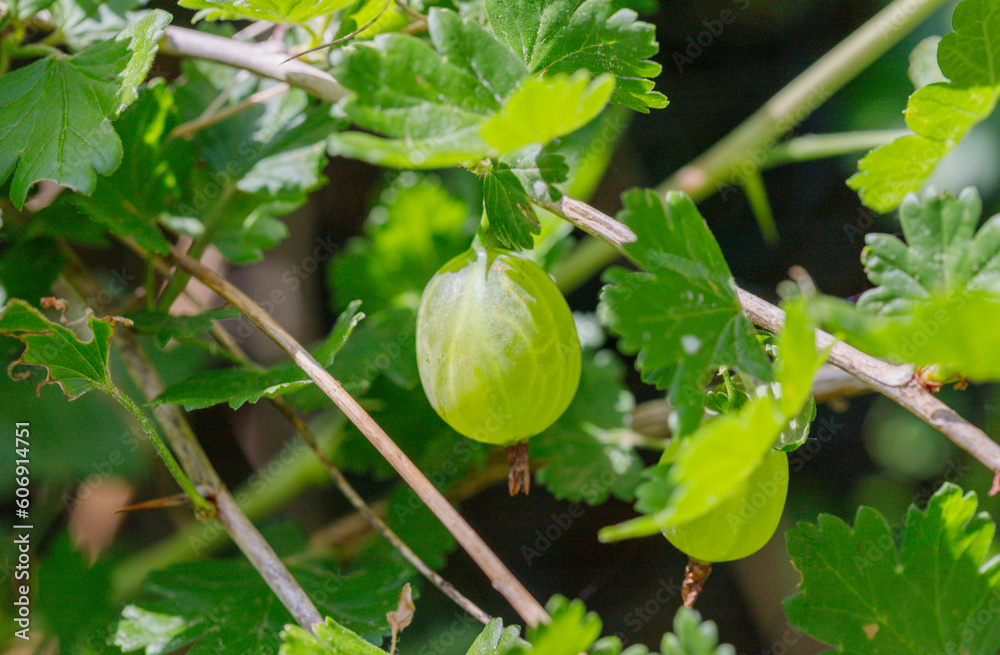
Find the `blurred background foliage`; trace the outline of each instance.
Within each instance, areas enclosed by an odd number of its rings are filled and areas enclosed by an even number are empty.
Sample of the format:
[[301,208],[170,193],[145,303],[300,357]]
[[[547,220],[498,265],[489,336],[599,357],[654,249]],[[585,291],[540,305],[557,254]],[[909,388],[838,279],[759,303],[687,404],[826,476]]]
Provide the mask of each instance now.
[[[271,311],[300,341],[320,340],[349,301],[362,298],[364,311],[389,306],[413,308],[424,283],[442,262],[464,250],[478,222],[479,198],[471,175],[455,170],[428,176],[391,173],[354,161],[334,159],[323,170],[327,182],[285,220],[291,235],[260,263],[230,270],[229,277],[259,301],[271,297]],[[671,100],[667,109],[633,117],[591,202],[614,214],[623,189],[657,184],[721,138],[795,76],[883,6],[879,0],[700,0],[659,3],[645,18],[656,24],[663,70],[655,87]],[[742,653],[809,653],[818,647],[787,624],[780,603],[799,581],[784,549],[783,529],[825,511],[850,520],[859,504],[874,506],[896,527],[909,503],[921,503],[946,480],[978,493],[984,510],[995,516],[999,501],[985,497],[992,476],[937,432],[887,400],[870,394],[821,405],[809,442],[791,456],[791,485],[782,526],[767,548],[742,561],[718,566],[698,606],[704,617],[717,622],[721,638]],[[481,463],[485,482],[463,492],[462,512],[538,599],[557,593],[581,598],[605,620],[605,634],[619,634],[625,643],[656,644],[680,604],[679,588],[686,558],[659,537],[599,546],[596,530],[633,516],[631,505],[611,497],[603,506],[575,508],[538,487],[527,497],[509,498],[505,486],[491,479],[489,457],[476,445],[462,463]],[[859,258],[865,232],[899,232],[894,215],[874,215],[843,182],[857,167],[859,155],[779,167],[763,173],[781,241],[766,246],[742,191],[730,188],[700,205],[739,283],[769,299],[791,265],[804,266],[822,292],[849,298],[868,288]],[[90,394],[70,404],[51,386],[35,397],[36,377],[19,385],[0,375],[0,397],[8,420],[31,421],[35,535],[46,534],[39,556],[56,556],[67,515],[66,498],[115,493],[137,500],[172,494],[172,483],[142,437],[108,399]],[[950,32],[950,5],[803,121],[794,134],[903,127],[902,111],[913,86],[907,74],[910,53],[924,37]],[[292,437],[279,414],[265,402],[232,411],[224,405],[191,412],[192,423],[225,482],[233,487],[280,478],[283,468],[268,465]],[[935,173],[934,184],[955,191],[974,183],[983,197],[986,217],[1000,210],[1000,118],[993,116],[957,149]],[[435,590],[426,586],[402,643],[404,652],[438,655],[463,654],[479,627]],[[103,562],[114,562],[162,537],[190,517],[184,509],[126,515]],[[316,474],[298,501],[272,513],[269,522],[291,521],[313,532],[348,511],[347,503]],[[442,574],[490,613],[518,621],[463,552],[452,552]],[[1000,434],[1000,388],[974,385],[963,391],[945,390],[941,398],[992,435]],[[106,272],[105,289],[125,298],[144,279],[141,261],[124,251],[95,249],[86,253],[87,262]],[[348,436],[341,462],[367,498],[404,494],[377,464],[367,465]],[[422,426],[408,440],[442,428],[431,411],[400,412],[391,386],[384,385],[372,410],[390,420],[390,435]],[[168,383],[182,379],[207,362],[205,350],[174,342],[157,362]],[[277,361],[277,349],[244,321],[227,323],[256,361]],[[596,277],[569,295],[572,308],[581,314],[595,310],[600,283]],[[0,489],[5,515],[12,515],[13,455],[0,458]],[[657,391],[643,385],[627,360],[626,382],[637,403],[658,399]],[[0,568],[8,575],[17,557],[4,524]],[[172,79],[180,73],[177,60],[159,57],[153,74]],[[176,25],[191,17],[170,2],[152,2],[174,13]],[[336,257],[315,257],[317,244],[334,244]],[[8,363],[19,346],[5,339],[0,346]],[[721,30],[712,28],[726,11],[736,18]],[[12,622],[3,617],[0,639],[8,638]],[[594,347],[614,347],[596,331]],[[464,471],[427,471],[451,479]],[[116,381],[128,379],[112,362]],[[316,266],[293,268],[314,256]],[[359,551],[383,547],[363,541]],[[427,453],[425,462],[441,461],[437,453]],[[441,545],[427,551],[440,558]]]

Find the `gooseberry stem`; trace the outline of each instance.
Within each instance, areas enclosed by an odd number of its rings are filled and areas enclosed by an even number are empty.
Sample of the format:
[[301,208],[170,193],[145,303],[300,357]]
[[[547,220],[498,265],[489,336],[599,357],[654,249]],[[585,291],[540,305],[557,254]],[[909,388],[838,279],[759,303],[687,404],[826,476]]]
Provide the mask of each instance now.
[[530,471],[528,441],[523,441],[508,446],[507,455],[509,468],[508,479],[509,496],[514,496],[523,490],[524,494],[528,495],[530,488]]
[[685,607],[692,608],[709,576],[712,569],[712,564],[691,558],[689,560],[685,570],[685,577],[683,582],[681,591],[683,603]]

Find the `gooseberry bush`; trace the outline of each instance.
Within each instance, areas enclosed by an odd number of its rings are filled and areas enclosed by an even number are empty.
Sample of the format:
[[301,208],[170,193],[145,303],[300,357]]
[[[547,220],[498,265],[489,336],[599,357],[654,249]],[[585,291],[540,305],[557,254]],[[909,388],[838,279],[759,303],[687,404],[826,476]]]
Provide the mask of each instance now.
[[[627,189],[608,215],[588,203],[608,173],[632,117],[684,104],[655,90],[662,60],[688,72],[752,3],[736,3],[704,22],[710,38],[664,58],[644,0],[184,0],[168,2],[0,1],[0,342],[8,375],[2,379],[5,523],[3,637],[20,653],[433,653],[579,655],[734,653],[722,639],[734,617],[714,610],[712,564],[755,557],[763,600],[788,619],[766,652],[790,652],[820,642],[850,653],[997,653],[1000,644],[1000,566],[991,554],[995,522],[978,507],[1000,488],[1000,448],[987,432],[997,425],[967,398],[987,399],[1000,371],[1000,213],[983,221],[985,189],[950,154],[991,121],[1000,93],[1000,7],[995,0],[894,0],[804,71],[730,134],[654,188]],[[764,299],[738,285],[713,232],[724,228],[697,204],[740,188],[759,223],[745,230],[772,244],[778,235],[763,171],[846,154],[853,169],[837,183],[881,215],[860,256],[868,288],[854,301],[824,295],[801,266]],[[880,393],[898,437],[927,427],[970,474],[935,485],[899,516],[854,504],[852,522],[819,512],[793,478],[831,439],[815,430],[818,403],[841,411],[848,395]],[[666,612],[645,617],[663,638],[645,644],[586,608],[614,586],[601,583],[557,594],[532,573],[535,559],[557,557],[552,542],[571,528],[593,554],[628,539],[683,552]],[[913,49],[905,130],[796,135],[811,112],[941,10],[952,30]],[[344,187],[338,202],[368,202],[369,218],[344,245],[305,234],[295,212],[334,183]],[[246,404],[278,409],[250,423],[246,465],[205,417],[246,417]],[[564,502],[551,529],[504,546],[496,537],[541,502]],[[515,497],[490,496],[486,520],[462,514],[509,473]],[[478,589],[445,581],[457,559],[477,568]],[[300,315],[322,323],[325,297],[332,318],[317,339],[299,324]],[[597,506],[617,506],[599,526],[574,521]],[[380,192],[365,201],[361,170],[381,174]],[[248,270],[268,270],[261,282],[245,285]],[[281,349],[261,355],[261,333]],[[285,246],[299,263],[280,263]]]

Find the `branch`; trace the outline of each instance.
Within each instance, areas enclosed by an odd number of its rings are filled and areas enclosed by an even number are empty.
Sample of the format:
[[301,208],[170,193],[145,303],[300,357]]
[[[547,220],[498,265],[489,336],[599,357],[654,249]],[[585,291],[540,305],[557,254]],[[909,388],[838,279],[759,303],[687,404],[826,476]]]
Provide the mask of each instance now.
[[214,272],[173,247],[169,258],[238,309],[289,355],[292,359],[362,432],[439,519],[491,580],[493,587],[501,593],[529,626],[547,622],[549,618],[543,607],[538,603],[454,508],[357,402],[302,346],[269,315],[241,291]]
[[[216,518],[298,623],[311,631],[312,626],[324,621],[311,601],[267,542],[237,506],[197,440],[182,411],[176,405],[161,405],[153,408],[153,413],[184,470],[197,488],[210,490],[209,500],[215,501]],[[164,384],[131,329],[119,329],[114,332],[113,342],[118,350],[125,368],[147,400],[152,400],[164,390]],[[71,258],[69,265],[74,276],[68,281],[83,298],[94,297],[95,284],[76,258]]]
[[345,96],[345,91],[330,74],[306,63],[295,60],[282,64],[288,55],[276,51],[268,45],[246,43],[193,30],[172,26],[168,26],[160,43],[160,52],[168,55],[192,57],[209,60],[239,68],[298,87],[325,101],[335,102]]

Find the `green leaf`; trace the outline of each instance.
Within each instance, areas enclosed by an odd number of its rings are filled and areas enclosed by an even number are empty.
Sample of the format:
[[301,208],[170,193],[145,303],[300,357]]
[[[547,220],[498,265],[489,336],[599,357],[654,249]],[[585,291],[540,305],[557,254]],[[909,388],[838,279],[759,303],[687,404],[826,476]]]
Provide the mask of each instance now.
[[517,54],[533,73],[543,75],[570,74],[584,68],[596,77],[608,73],[616,75],[616,86],[610,101],[642,112],[666,106],[667,98],[653,90],[653,82],[648,79],[659,74],[662,66],[649,60],[658,50],[653,25],[637,21],[635,12],[627,9],[617,10],[613,3],[601,0],[486,0],[486,9],[490,24],[497,37]]
[[[73,652],[75,644],[88,638],[88,632],[96,632],[104,628],[103,622],[114,616],[111,600],[111,564],[106,560],[90,561],[73,546],[69,533],[64,531],[60,533],[38,566],[37,575],[38,594],[33,604],[45,618],[46,624],[58,638],[63,652]],[[85,595],[89,602],[81,604],[78,599]]]
[[552,620],[548,623],[528,628],[526,636],[530,645],[519,643],[509,650],[510,655],[575,655],[587,651],[600,635],[602,623],[599,617],[593,612],[587,612],[583,602],[579,600],[569,601],[565,598],[557,595],[552,597],[546,605],[546,609]]
[[941,72],[951,81],[924,85],[910,96],[905,113],[907,126],[916,134],[902,137],[869,153],[859,162],[859,171],[848,180],[848,186],[858,191],[865,205],[884,213],[898,206],[907,193],[916,192],[928,178],[940,160],[952,150],[976,124],[986,119],[993,111],[1000,97],[1000,41],[992,37],[1000,28],[1000,12],[993,0],[965,0],[956,6],[953,20],[954,32],[947,35],[938,43],[937,57]]
[[[154,597],[136,602],[142,610],[181,618],[185,625],[159,652],[170,652],[190,644],[189,655],[262,653],[277,652],[281,642],[279,634],[285,625],[294,621],[253,567],[242,561],[201,561],[176,565],[151,573],[142,585]],[[395,608],[399,592],[410,574],[397,567],[340,572],[333,564],[320,561],[307,561],[288,567],[323,615],[333,618],[346,628],[367,639],[379,639],[390,632],[384,613]]]
[[673,633],[666,633],[662,639],[661,648],[662,655],[735,655],[735,648],[728,644],[719,645],[717,629],[714,623],[710,621],[702,621],[700,614],[695,610],[681,606],[674,617],[673,628]]
[[161,347],[165,347],[170,340],[194,335],[211,330],[214,321],[236,318],[240,316],[239,311],[232,307],[225,307],[205,311],[196,315],[189,315],[175,316],[165,312],[157,312],[146,311],[128,315],[133,322],[133,328],[137,331],[155,336]]
[[207,10],[221,14],[233,14],[254,20],[261,20],[279,23],[304,23],[314,18],[332,13],[350,4],[351,0],[314,0],[310,1],[300,0],[178,0],[181,6],[193,9]]
[[626,354],[638,354],[637,365],[645,382],[670,390],[669,399],[678,412],[680,434],[690,433],[700,422],[709,372],[719,365],[735,365],[762,380],[770,379],[770,365],[756,337],[754,325],[746,318],[737,298],[734,281],[718,246],[694,204],[683,194],[671,191],[665,203],[651,190],[633,190],[622,195],[625,208],[618,218],[636,233],[637,241],[624,247],[627,254],[646,271],[640,273],[611,268],[604,276],[608,283],[602,291],[598,316],[621,338],[619,348]]
[[576,395],[564,414],[549,428],[529,441],[531,457],[546,462],[536,470],[536,478],[557,498],[573,501],[582,500],[591,505],[602,504],[610,493],[622,500],[632,500],[644,464],[629,441],[629,434],[625,429],[626,421],[634,407],[634,398],[623,384],[624,368],[614,352],[603,350],[585,354],[580,384]]
[[327,271],[327,282],[335,294],[336,308],[341,308],[354,299],[360,299],[369,313],[391,305],[404,305],[415,309],[423,289],[441,265],[467,249],[478,221],[470,222],[470,210],[465,202],[447,192],[443,186],[433,180],[422,180],[411,186],[401,183],[392,186],[383,193],[379,204],[370,212],[364,228],[365,237],[353,239],[340,251]]
[[278,655],[384,655],[385,651],[364,640],[356,634],[328,617],[324,623],[311,626],[314,634],[296,625],[288,625],[281,633],[282,643]]
[[920,197],[910,193],[899,208],[899,218],[907,244],[892,235],[876,233],[867,235],[862,260],[869,278],[876,287],[862,294],[857,303],[859,311],[887,315],[903,314],[913,309],[915,304],[937,295],[942,296],[961,294],[971,290],[987,291],[1000,296],[1000,215],[992,217],[976,232],[983,206],[974,187],[967,187],[956,199],[948,191],[940,194],[930,188]]
[[71,400],[95,388],[107,391],[114,386],[108,371],[109,342],[113,331],[114,318],[100,319],[90,315],[87,323],[93,337],[88,341],[82,342],[73,331],[49,321],[36,309],[21,300],[11,300],[0,315],[0,334],[18,339],[26,345],[21,357],[8,369],[13,377],[20,380],[28,376],[27,372],[15,373],[14,368],[24,365],[35,365],[45,367],[48,375],[42,384],[57,384]]
[[482,124],[501,109],[503,99],[510,95],[528,72],[525,66],[504,46],[473,20],[459,18],[454,12],[432,8],[427,18],[430,42],[403,34],[378,35],[370,44],[358,43],[343,49],[333,71],[339,82],[356,93],[340,104],[346,115],[359,126],[391,138],[387,140],[359,133],[331,135],[331,152],[362,159],[376,164],[417,168],[436,168],[482,157],[489,149],[480,133]]
[[164,647],[180,634],[186,624],[183,618],[144,610],[133,605],[128,605],[122,611],[122,618],[119,622],[112,643],[120,648],[125,653],[133,652],[142,649],[149,655],[164,652]]
[[[167,387],[151,404],[182,404],[188,409],[198,409],[226,402],[235,410],[247,402],[254,403],[263,397],[273,397],[287,394],[311,383],[306,373],[293,362],[289,361],[263,370],[239,367],[200,372],[187,379]],[[344,311],[326,339],[313,351],[313,355],[322,366],[329,367],[335,362],[337,353],[347,341],[357,324],[364,318],[364,314],[357,311],[360,303],[354,302]]]
[[110,122],[136,98],[136,90],[150,67],[160,36],[172,17],[168,13],[156,9],[113,40],[97,44],[73,56],[45,58],[6,75],[0,91],[0,139],[5,144],[0,153],[0,183],[12,175],[11,200],[20,209],[32,184],[41,179],[50,179],[88,195],[95,188],[96,172],[108,175],[120,165],[122,157],[121,143]]
[[540,225],[535,215],[533,206],[517,175],[506,165],[499,162],[489,168],[483,177],[484,211],[489,221],[490,231],[504,247],[525,250],[533,246],[532,234],[540,234]]
[[949,193],[938,194],[931,188],[921,198],[909,194],[898,212],[907,244],[888,234],[869,234],[862,256],[871,281],[878,286],[862,294],[856,307],[833,298],[818,298],[813,307],[828,328],[843,335],[847,341],[873,355],[927,367],[936,366],[938,378],[944,380],[956,373],[977,381],[1000,379],[999,337],[991,327],[1000,315],[1000,215],[990,218],[976,231],[982,205],[975,188],[967,188],[956,198]]
[[65,38],[71,49],[80,50],[96,43],[112,40],[133,23],[148,16],[149,11],[136,11],[141,5],[146,4],[145,0],[55,0],[55,2],[33,3],[28,4],[48,4],[52,23]]
[[20,238],[0,256],[0,283],[8,298],[20,298],[37,305],[41,298],[49,295],[52,285],[58,277],[62,268],[63,256],[56,242],[50,238]]
[[114,125],[123,142],[123,164],[112,175],[98,181],[95,190],[88,196],[75,193],[64,201],[82,211],[87,217],[116,235],[133,238],[138,245],[153,252],[164,254],[168,252],[170,244],[158,228],[158,218],[168,204],[173,185],[173,176],[169,166],[165,166],[162,139],[173,104],[173,95],[163,82],[141,88],[138,100],[123,112]]
[[547,143],[556,138],[575,131],[594,119],[606,106],[615,84],[614,77],[606,74],[592,80],[590,74],[583,69],[570,75],[560,74],[544,78],[528,78],[507,99],[499,113],[484,123],[481,129],[482,135],[488,144],[500,152],[510,152],[529,145]]
[[[983,622],[983,615],[992,615],[991,603],[1000,591],[1000,560],[987,559],[996,526],[986,513],[976,513],[977,497],[947,482],[930,500],[925,512],[911,506],[903,525],[891,527],[879,513],[868,507],[859,508],[852,528],[833,516],[820,515],[816,524],[802,523],[787,533],[788,549],[797,570],[802,574],[801,593],[784,601],[786,613],[795,626],[842,651],[854,653],[968,653],[972,655],[993,655],[1000,647],[1000,632],[993,621]],[[901,544],[897,552],[894,530],[904,526]]]
[[504,629],[502,619],[497,618],[490,621],[472,644],[466,655],[507,655],[516,644],[520,633],[520,627],[514,624]]
[[783,393],[778,399],[765,395],[746,405],[738,413],[725,415],[707,422],[664,455],[670,464],[659,464],[648,476],[652,481],[642,487],[638,508],[646,515],[618,525],[602,529],[598,536],[603,542],[656,534],[668,526],[684,524],[702,516],[726,499],[739,484],[751,476],[791,420],[798,417],[809,396],[810,384],[826,355],[816,355],[814,325],[808,320],[804,300],[786,305],[785,327],[780,342],[785,355],[775,375]]

